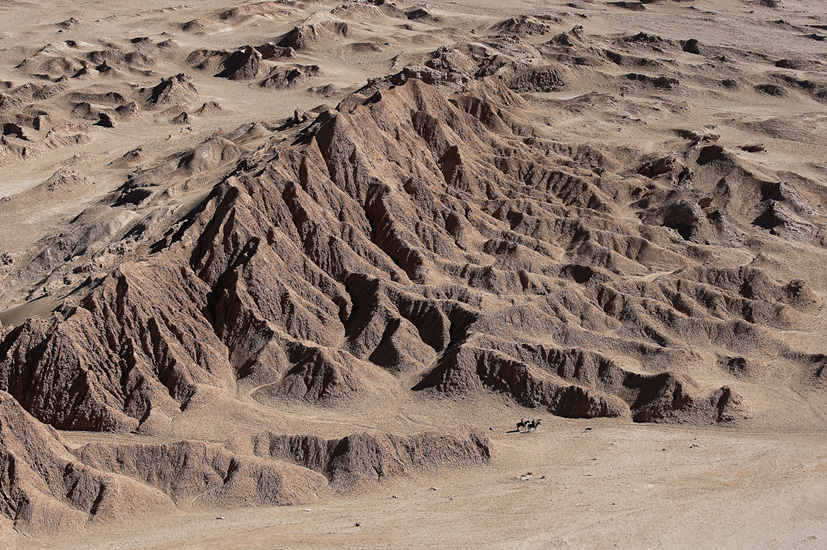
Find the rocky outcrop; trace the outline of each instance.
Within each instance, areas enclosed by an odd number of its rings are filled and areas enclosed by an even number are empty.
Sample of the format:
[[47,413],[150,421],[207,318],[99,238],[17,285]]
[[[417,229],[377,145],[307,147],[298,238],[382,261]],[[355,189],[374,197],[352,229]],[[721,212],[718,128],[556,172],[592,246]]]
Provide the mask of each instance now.
[[291,58],[295,57],[295,50],[290,47],[284,47],[278,46],[271,42],[255,47],[265,60],[284,58]]
[[0,389],[9,392],[29,411],[42,421],[62,429],[117,431],[133,429],[153,413],[162,415],[180,409],[202,386],[232,387],[232,371],[221,343],[199,309],[204,307],[207,289],[197,277],[173,265],[124,264],[100,284],[94,293],[75,309],[67,311],[67,320],[33,318],[14,330],[4,342],[0,363]]
[[338,36],[347,37],[350,30],[347,22],[337,18],[328,13],[320,12],[312,15],[285,35],[278,41],[277,45],[284,48],[291,48],[298,51],[314,47],[318,44],[328,43]]
[[542,66],[517,70],[514,75],[509,78],[508,85],[512,90],[519,92],[548,92],[559,91],[565,88],[567,84],[561,70],[556,67]]
[[281,66],[273,68],[264,79],[260,82],[260,86],[265,88],[282,89],[292,88],[304,85],[311,79],[319,75],[321,69],[316,65],[294,65],[290,66]]
[[153,88],[142,90],[146,95],[146,104],[157,106],[182,105],[186,105],[197,97],[198,93],[190,77],[182,73],[176,74],[178,75],[163,79]]
[[486,387],[513,395],[520,404],[529,407],[541,407],[558,416],[576,418],[631,416],[636,421],[691,421],[703,423],[735,422],[746,414],[739,395],[727,387],[707,394],[684,376],[666,372],[654,375],[631,372],[620,367],[613,361],[599,354],[578,349],[556,349],[548,346],[512,345],[476,337],[446,353],[437,367],[421,384],[421,389],[432,387],[449,394],[460,394]]
[[290,436],[265,433],[235,440],[228,445],[232,448],[244,449],[260,457],[289,461],[322,474],[329,480],[331,488],[338,492],[349,491],[382,481],[386,478],[408,475],[425,469],[448,468],[487,464],[490,459],[490,444],[486,436],[470,428],[457,428],[448,432],[427,432],[404,436],[370,433],[355,434],[339,439],[327,440],[312,436]]
[[7,393],[0,391],[0,533],[14,531],[31,534],[63,533],[93,522],[137,517],[143,514],[169,512],[177,508],[193,508],[288,505],[311,502],[327,486],[338,492],[351,491],[391,477],[408,475],[426,469],[485,465],[491,456],[487,437],[468,428],[401,436],[373,433],[354,434],[341,439],[325,440],[312,436],[290,436],[267,433],[237,438],[223,445],[198,441],[166,443],[128,443],[92,442],[71,451],[54,430],[33,418]]
[[257,77],[262,68],[261,66],[263,57],[259,51],[250,45],[227,56],[222,63],[222,70],[216,76],[230,79],[231,80],[251,80]]
[[[725,41],[640,33],[608,35],[576,7],[569,13],[478,19],[472,28],[438,6],[399,5],[381,0],[349,0],[277,37],[317,4],[291,1],[254,2],[189,16],[173,7],[135,13],[136,20],[160,21],[182,41],[137,36],[92,40],[100,22],[58,24],[62,37],[38,51],[29,45],[4,49],[29,55],[0,81],[0,165],[23,162],[65,147],[53,175],[13,196],[0,197],[0,216],[17,222],[51,204],[91,204],[67,224],[49,211],[37,230],[50,233],[30,251],[21,243],[0,256],[0,301],[23,305],[1,312],[0,337],[0,527],[34,532],[63,529],[144,510],[293,504],[438,466],[486,464],[491,444],[474,428],[412,435],[343,434],[329,419],[365,422],[382,410],[381,426],[410,425],[405,399],[422,409],[448,398],[454,407],[492,399],[568,418],[625,417],[634,421],[734,425],[754,413],[769,423],[777,407],[807,405],[824,396],[827,360],[819,351],[824,285],[804,264],[827,244],[823,174],[816,114],[750,119],[692,115],[699,100],[760,100],[765,108],[825,100],[819,60],[723,45]],[[324,427],[326,437],[249,432],[281,420]],[[801,142],[813,138],[801,152],[801,173],[774,171],[790,143]],[[138,135],[139,118],[163,125],[145,142],[109,146]],[[252,103],[263,107],[252,122],[230,133],[216,128],[239,120]],[[385,59],[391,68],[358,90],[349,79],[381,67]],[[193,440],[226,428],[242,435],[229,442]],[[54,429],[122,432],[117,437],[81,433],[59,436]],[[772,23],[774,33],[813,31],[783,22]],[[611,143],[624,127],[638,149]],[[311,95],[342,101],[309,109]],[[303,104],[292,117],[278,96]],[[224,96],[221,108],[198,91]],[[78,146],[102,139],[103,149]]]
[[195,441],[184,441],[170,444],[128,444],[90,443],[74,452],[83,463],[97,470],[113,473],[157,489],[167,495],[178,505],[235,507],[240,506],[289,505],[315,500],[317,491],[326,484],[325,479],[309,470],[285,463],[232,453],[220,445]]
[[679,85],[679,81],[673,77],[659,76],[655,77],[638,73],[630,73],[625,76],[630,80],[640,82],[653,87],[662,89],[671,90]]
[[99,471],[84,464],[73,455],[53,429],[42,424],[22,409],[15,399],[7,393],[0,391],[0,535],[6,529],[35,534],[64,533],[72,529],[81,528],[90,522],[135,517],[151,511],[157,513],[173,509],[172,502],[158,490],[122,477]]
[[544,35],[551,32],[551,28],[545,21],[550,20],[554,23],[559,23],[560,19],[553,16],[547,16],[547,19],[523,15],[521,16],[513,17],[496,24],[491,27],[492,30],[503,33],[511,33],[521,35]]

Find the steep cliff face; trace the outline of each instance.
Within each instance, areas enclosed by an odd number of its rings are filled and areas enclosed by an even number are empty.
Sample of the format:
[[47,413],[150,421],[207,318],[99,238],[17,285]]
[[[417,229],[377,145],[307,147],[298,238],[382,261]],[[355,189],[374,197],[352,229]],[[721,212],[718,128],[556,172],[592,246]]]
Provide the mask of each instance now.
[[[269,144],[242,158],[237,168],[141,262],[124,264],[94,284],[85,299],[47,320],[34,319],[6,333],[0,346],[0,385],[41,421],[64,429],[128,430],[152,417],[174,414],[198,395],[234,394],[237,386],[261,387],[258,397],[332,403],[388,394],[406,374],[419,373],[415,389],[453,394],[488,389],[507,392],[523,405],[541,407],[563,417],[629,416],[642,421],[731,421],[743,417],[747,406],[732,387],[705,390],[692,381],[692,369],[703,358],[692,352],[692,342],[710,344],[737,353],[785,346],[773,338],[772,329],[806,328],[821,304],[803,281],[776,282],[759,268],[719,269],[698,266],[693,240],[661,221],[651,222],[660,186],[643,202],[640,175],[625,176],[619,160],[588,146],[571,147],[533,137],[517,121],[524,102],[497,79],[481,80],[453,97],[414,78],[399,86],[377,83],[288,133],[292,140]],[[758,231],[750,217],[762,208],[759,195],[750,208],[744,193],[719,240]],[[699,182],[712,163],[724,163],[717,170],[736,170],[724,153],[708,158],[696,158]],[[638,208],[640,219],[627,215],[628,208]]]

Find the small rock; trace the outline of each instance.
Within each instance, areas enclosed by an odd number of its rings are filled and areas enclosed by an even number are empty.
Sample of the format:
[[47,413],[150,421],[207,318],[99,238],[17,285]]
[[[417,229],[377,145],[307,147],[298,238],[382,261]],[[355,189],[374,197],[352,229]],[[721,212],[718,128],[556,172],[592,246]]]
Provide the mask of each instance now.
[[700,55],[701,53],[699,40],[693,38],[688,40],[684,42],[682,48],[684,52]]
[[183,111],[178,115],[170,120],[175,124],[189,124],[191,119],[188,113]]
[[413,20],[420,19],[429,17],[430,14],[425,10],[421,8],[416,8],[404,13],[408,20]]
[[294,113],[290,121],[293,124],[299,124],[304,122],[308,120],[308,116],[304,110],[298,108],[294,110]]
[[112,128],[116,125],[113,119],[108,113],[99,113],[99,119],[96,125],[106,128]]
[[749,152],[765,152],[766,150],[765,146],[758,144],[754,144],[756,145],[748,145],[740,146],[739,148],[744,151]]

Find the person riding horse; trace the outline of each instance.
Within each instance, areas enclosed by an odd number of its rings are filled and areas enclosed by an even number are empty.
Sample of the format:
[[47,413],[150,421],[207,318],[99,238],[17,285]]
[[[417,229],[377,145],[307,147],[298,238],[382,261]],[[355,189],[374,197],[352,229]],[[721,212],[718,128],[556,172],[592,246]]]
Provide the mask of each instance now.
[[517,431],[521,432],[525,431],[527,432],[535,430],[541,425],[541,419],[531,420],[526,420],[521,417],[521,421],[516,424]]

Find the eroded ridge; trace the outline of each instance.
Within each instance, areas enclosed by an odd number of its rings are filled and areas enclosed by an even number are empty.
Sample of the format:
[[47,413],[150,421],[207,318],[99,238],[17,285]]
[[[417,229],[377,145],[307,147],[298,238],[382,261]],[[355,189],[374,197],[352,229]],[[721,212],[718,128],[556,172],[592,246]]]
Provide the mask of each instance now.
[[[483,390],[505,391],[523,405],[542,407],[563,417],[630,416],[639,421],[732,422],[744,417],[749,407],[732,387],[705,388],[692,380],[693,370],[709,359],[692,351],[692,342],[709,344],[734,357],[771,349],[795,355],[772,335],[772,329],[806,329],[822,304],[802,280],[776,282],[758,267],[710,268],[698,262],[696,242],[703,236],[724,245],[764,229],[754,220],[766,206],[767,184],[718,146],[691,145],[685,160],[663,163],[666,169],[631,174],[610,152],[587,146],[570,147],[534,136],[521,113],[525,102],[492,76],[451,96],[413,77],[400,85],[379,81],[315,117],[247,155],[193,212],[156,244],[147,260],[124,263],[93,284],[85,298],[45,320],[35,318],[4,333],[0,353],[0,385],[40,420],[63,429],[132,430],[151,418],[173,415],[195,398],[255,388],[258,401],[295,399],[328,404],[391,394],[401,384],[451,395]],[[668,191],[692,179],[702,186],[710,170],[738,175],[738,186],[699,204]]]
[[374,484],[384,479],[428,469],[483,465],[490,460],[489,438],[473,429],[458,427],[448,432],[430,432],[401,436],[373,433],[358,433],[339,439],[325,440],[312,436],[292,436],[264,433],[221,443],[188,440],[163,443],[94,442],[72,449],[55,430],[32,418],[8,393],[0,392],[0,513],[0,533],[8,526],[28,535],[66,533],[94,523],[190,509],[221,507],[289,505],[316,501],[326,491],[345,492]]

